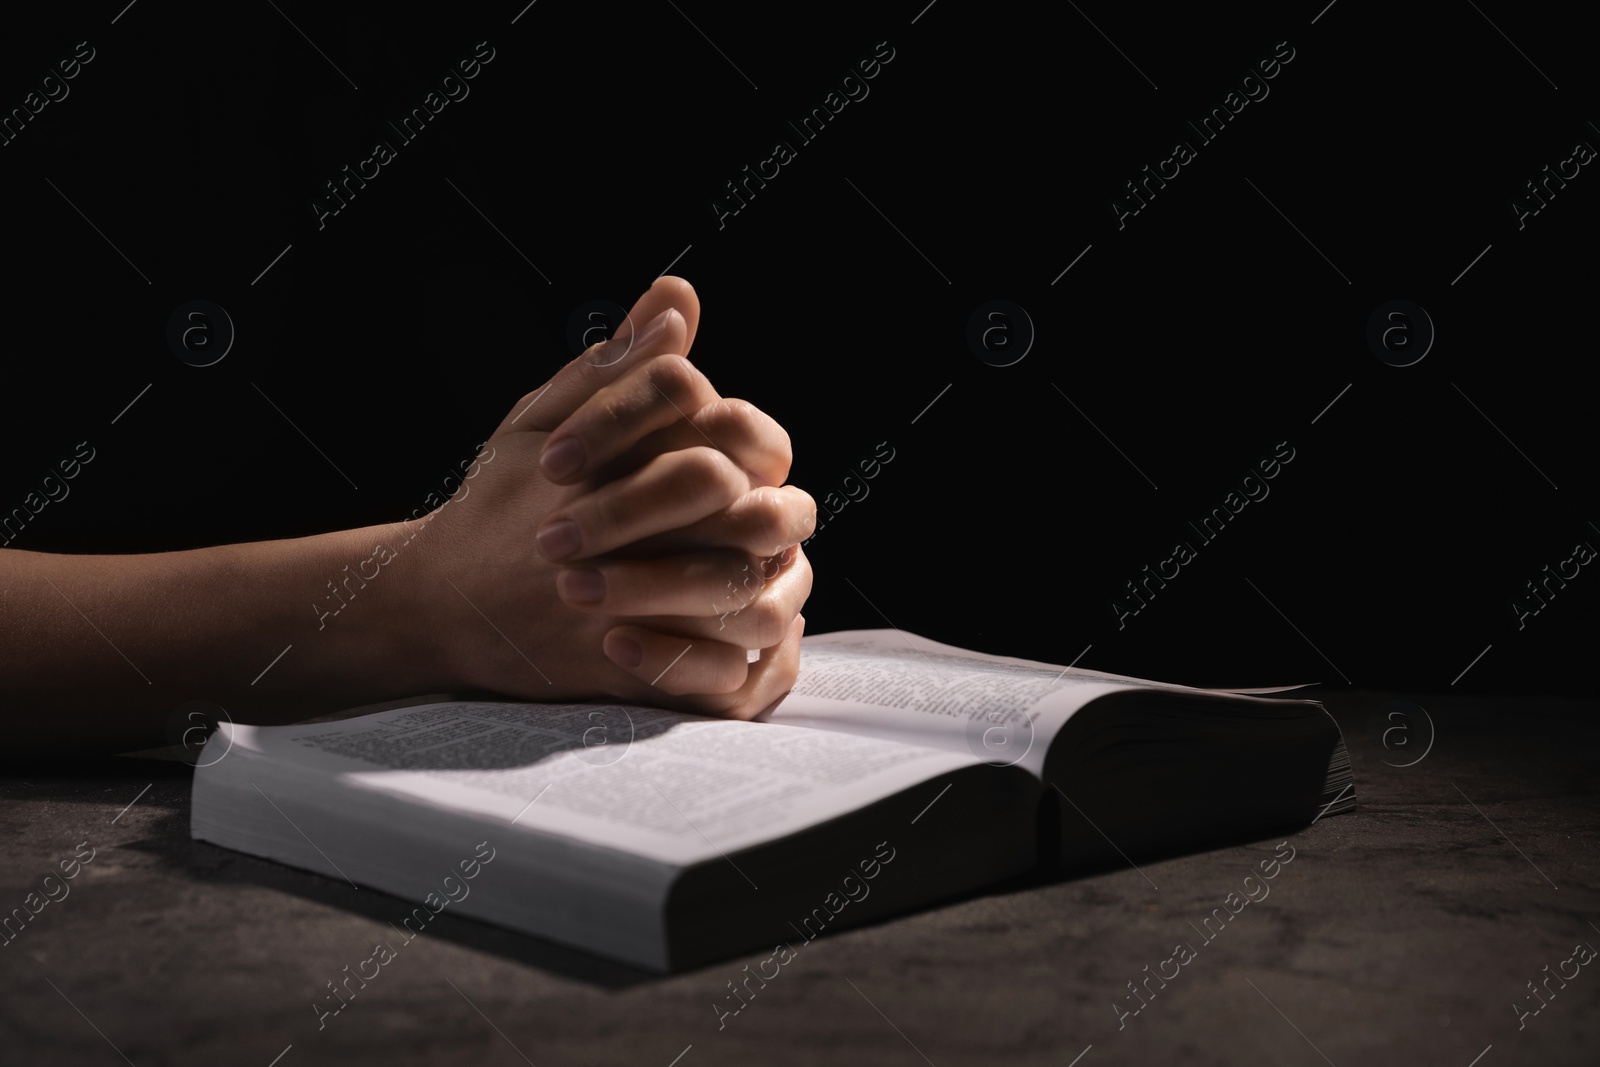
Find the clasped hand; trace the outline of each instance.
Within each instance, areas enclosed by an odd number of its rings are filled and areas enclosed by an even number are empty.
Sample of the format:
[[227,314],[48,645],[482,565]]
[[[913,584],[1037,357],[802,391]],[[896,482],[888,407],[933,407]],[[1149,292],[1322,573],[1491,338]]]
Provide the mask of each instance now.
[[621,336],[592,347],[518,402],[486,444],[494,460],[480,465],[470,493],[433,519],[430,575],[454,585],[433,596],[456,684],[544,702],[606,698],[750,719],[784,697],[798,673],[803,608],[813,577],[800,543],[814,531],[816,503],[786,481],[792,458],[788,436],[775,421],[746,401],[722,398],[687,357],[700,315],[693,289],[679,278],[661,278],[633,307]]

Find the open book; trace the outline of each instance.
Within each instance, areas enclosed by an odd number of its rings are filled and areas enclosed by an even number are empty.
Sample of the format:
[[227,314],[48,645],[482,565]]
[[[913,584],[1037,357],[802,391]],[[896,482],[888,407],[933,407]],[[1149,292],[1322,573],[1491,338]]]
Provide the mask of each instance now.
[[265,727],[222,723],[196,761],[191,836],[420,902],[402,925],[412,931],[443,907],[661,973],[782,942],[794,947],[820,934],[947,899],[1040,867],[1083,869],[1133,863],[1142,857],[1265,836],[1354,807],[1349,764],[1338,727],[1316,701],[1262,696],[1279,690],[1203,690],[962,650],[892,629],[806,636],[797,685],[763,721],[745,723],[628,705],[437,702],[331,722]]

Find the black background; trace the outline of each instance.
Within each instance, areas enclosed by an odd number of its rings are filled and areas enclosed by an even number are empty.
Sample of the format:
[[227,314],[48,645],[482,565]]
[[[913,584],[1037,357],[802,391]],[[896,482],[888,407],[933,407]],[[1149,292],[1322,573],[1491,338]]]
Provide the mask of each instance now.
[[[1587,166],[1519,230],[1511,199],[1582,139],[1600,146],[1588,43],[1572,26],[1528,8],[1230,5],[1229,10],[969,4],[586,5],[556,0],[397,9],[378,5],[114,3],[54,11],[0,39],[0,107],[7,112],[81,40],[97,55],[0,155],[6,257],[0,511],[10,511],[85,439],[97,456],[11,547],[74,552],[146,551],[289,536],[404,517],[517,402],[568,360],[568,316],[587,300],[629,305],[667,265],[697,287],[704,315],[692,356],[724,395],[749,398],[790,430],[796,483],[821,500],[885,441],[895,457],[806,547],[816,571],[807,629],[896,626],[972,648],[1200,684],[1343,682],[1378,688],[1589,692],[1598,579],[1586,568],[1519,629],[1511,598],[1585,539],[1599,546],[1590,377],[1595,179]],[[496,51],[469,89],[320,230],[309,202],[380,137],[483,40]],[[166,345],[167,317],[193,298],[222,305],[238,331],[226,359],[199,369]],[[1438,338],[1420,363],[1388,366],[1366,344],[1368,315],[1394,298],[1425,307]],[[1038,335],[1020,363],[991,367],[967,346],[968,316],[994,298],[1025,307]],[[1285,440],[1296,457],[1211,545],[1186,528]],[[1186,128],[1285,40],[1295,55],[1210,145]],[[895,55],[811,144],[788,130],[882,41]],[[1184,137],[1198,157],[1120,229],[1109,201]],[[1199,556],[1120,629],[1111,600],[1185,538]],[[711,201],[782,138],[797,157],[720,228]]]

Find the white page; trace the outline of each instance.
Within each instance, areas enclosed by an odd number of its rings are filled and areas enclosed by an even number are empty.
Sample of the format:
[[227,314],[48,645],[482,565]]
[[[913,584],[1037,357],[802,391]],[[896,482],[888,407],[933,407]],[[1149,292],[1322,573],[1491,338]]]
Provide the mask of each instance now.
[[336,722],[263,727],[224,723],[209,743],[205,758],[227,768],[209,747],[234,745],[292,767],[339,776],[360,787],[400,794],[435,808],[483,814],[531,831],[565,836],[679,865],[705,860],[843,815],[942,773],[981,762],[973,757],[839,733],[702,717],[640,707],[452,702],[393,710]]
[[1042,777],[1044,756],[1050,740],[1078,708],[1105,694],[1142,688],[1159,688],[1198,694],[1216,692],[1243,694],[1280,692],[1297,687],[1245,690],[1209,690],[960,649],[898,629],[840,631],[802,638],[800,674],[790,694],[762,721],[911,742],[974,756],[988,762],[1014,764]]

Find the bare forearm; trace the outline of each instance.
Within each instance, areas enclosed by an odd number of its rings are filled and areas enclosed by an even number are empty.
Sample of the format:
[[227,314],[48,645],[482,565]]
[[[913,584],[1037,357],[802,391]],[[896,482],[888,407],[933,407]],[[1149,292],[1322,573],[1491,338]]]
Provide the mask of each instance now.
[[288,722],[356,704],[451,688],[446,663],[429,649],[412,602],[407,552],[397,555],[372,582],[357,576],[378,543],[394,543],[394,527],[377,527],[293,539],[144,555],[76,556],[17,551],[0,551],[0,716],[9,753],[95,748],[116,750],[164,744],[167,719],[178,706],[193,699],[212,700],[240,722]]
[[[68,556],[0,550],[0,757],[43,751],[116,751],[164,744],[168,721],[189,700],[213,701],[236,722],[290,722],[355,705],[436,692],[476,691],[535,701],[624,700],[749,719],[781,697],[797,675],[810,566],[795,546],[814,529],[815,502],[784,483],[791,463],[788,435],[747,402],[721,398],[686,357],[699,305],[682,279],[659,279],[627,316],[644,329],[596,345],[516,404],[441,500],[416,521],[296,539],[146,555]],[[736,611],[724,600],[758,563],[762,583]],[[561,450],[543,455],[552,436]]]

